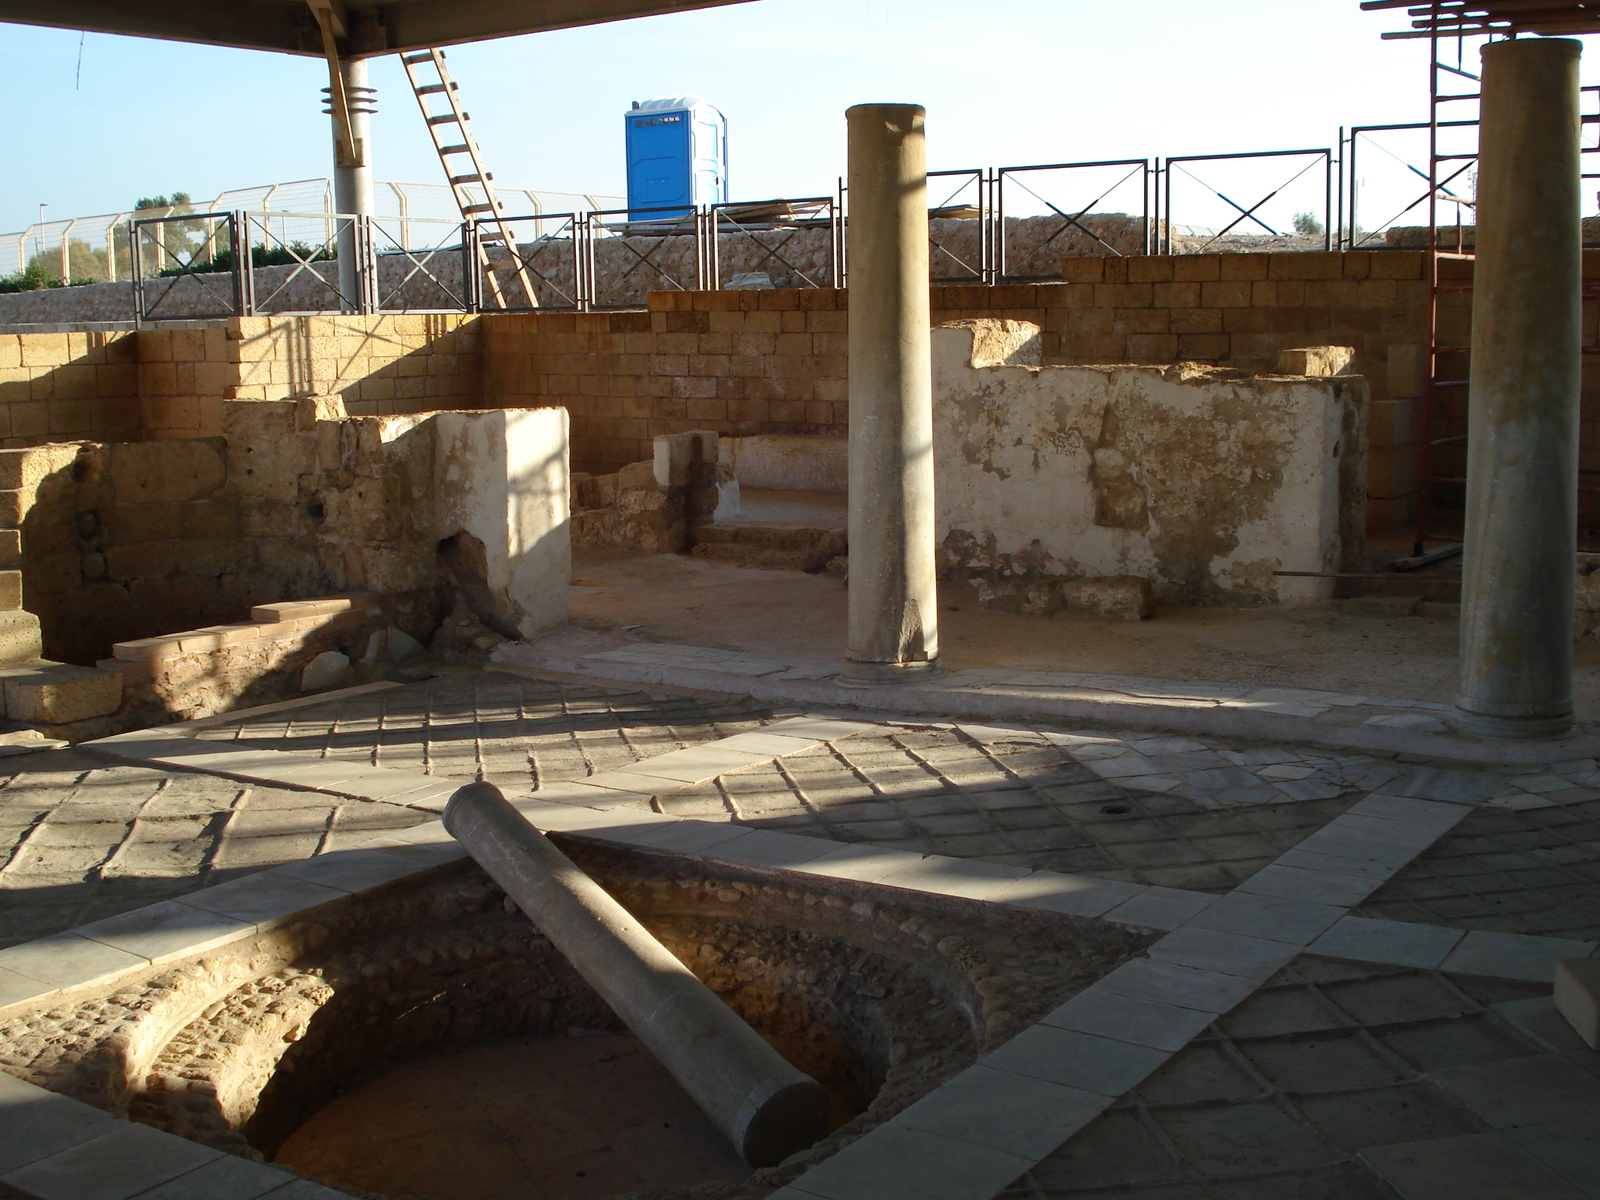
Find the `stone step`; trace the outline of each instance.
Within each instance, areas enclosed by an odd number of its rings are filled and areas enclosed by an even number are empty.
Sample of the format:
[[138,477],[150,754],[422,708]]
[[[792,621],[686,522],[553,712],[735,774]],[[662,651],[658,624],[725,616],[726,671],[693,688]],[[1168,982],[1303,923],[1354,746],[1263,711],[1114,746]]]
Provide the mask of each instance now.
[[37,662],[42,658],[42,646],[40,622],[36,615],[21,609],[0,610],[0,666]]
[[122,704],[123,674],[115,670],[38,660],[33,662],[0,667],[0,713],[9,721],[40,725],[61,725],[114,713]]
[[847,537],[845,529],[781,524],[739,523],[700,525],[694,531],[695,546],[690,553],[698,557],[772,569],[790,569],[816,573],[825,569],[828,561],[846,553]]
[[825,569],[829,558],[826,551],[769,549],[733,543],[717,544],[697,544],[690,552],[693,557],[731,563],[741,566],[769,569],[797,570],[817,574]]

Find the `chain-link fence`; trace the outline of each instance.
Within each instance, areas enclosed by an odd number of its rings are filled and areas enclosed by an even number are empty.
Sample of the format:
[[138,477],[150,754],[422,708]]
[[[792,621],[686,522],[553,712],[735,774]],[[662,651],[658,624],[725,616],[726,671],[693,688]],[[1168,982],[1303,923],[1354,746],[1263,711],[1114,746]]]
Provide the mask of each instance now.
[[[187,260],[195,236],[214,236],[214,224],[206,215],[242,211],[281,214],[318,214],[325,222],[334,219],[333,185],[330,179],[310,179],[225,191],[211,199],[123,212],[37,222],[20,231],[0,234],[0,278],[31,274],[44,281],[78,283],[127,281],[134,277],[131,249],[131,226],[138,220],[178,218],[163,229],[165,242],[145,244],[142,252],[155,258],[140,265],[147,277]],[[460,218],[451,189],[443,184],[377,182],[374,189],[374,215],[384,221],[398,244],[413,245],[413,225],[421,232],[443,221],[459,224]],[[625,202],[621,196],[496,187],[508,213],[535,215],[609,209]]]

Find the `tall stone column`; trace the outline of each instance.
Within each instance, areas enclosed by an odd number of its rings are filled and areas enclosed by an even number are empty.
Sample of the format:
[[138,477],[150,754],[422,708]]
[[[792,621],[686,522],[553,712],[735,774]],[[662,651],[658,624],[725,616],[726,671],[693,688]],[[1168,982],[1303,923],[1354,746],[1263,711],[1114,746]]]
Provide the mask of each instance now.
[[[339,73],[349,115],[350,137],[347,145],[337,107],[339,98],[327,89],[333,122],[335,211],[340,214],[367,216],[372,214],[374,193],[370,149],[370,115],[376,111],[375,90],[370,85],[367,59],[340,58]],[[344,311],[358,311],[360,292],[358,245],[356,231],[351,222],[343,222],[338,226],[337,239],[340,293],[345,298]]]
[[848,109],[849,415],[849,643],[841,682],[874,685],[928,678],[940,673],[938,662],[928,225],[923,107],[877,103]]
[[1557,736],[1571,727],[1579,389],[1581,268],[1578,41],[1538,38],[1493,42],[1482,50],[1475,276],[1473,283],[1467,496],[1461,630],[1461,687],[1455,716],[1458,728],[1495,737]]

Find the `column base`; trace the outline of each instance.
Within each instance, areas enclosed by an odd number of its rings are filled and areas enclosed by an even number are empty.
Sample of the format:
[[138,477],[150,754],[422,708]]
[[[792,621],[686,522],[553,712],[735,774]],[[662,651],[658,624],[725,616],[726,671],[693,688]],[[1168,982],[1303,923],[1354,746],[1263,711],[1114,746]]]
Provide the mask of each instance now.
[[1446,720],[1451,727],[1459,732],[1476,736],[1512,739],[1553,739],[1565,736],[1573,731],[1573,715],[1569,713],[1558,716],[1516,716],[1474,712],[1461,707],[1459,703]]
[[835,681],[840,687],[867,687],[890,686],[925,682],[941,678],[946,674],[937,660],[901,663],[860,661],[847,659]]

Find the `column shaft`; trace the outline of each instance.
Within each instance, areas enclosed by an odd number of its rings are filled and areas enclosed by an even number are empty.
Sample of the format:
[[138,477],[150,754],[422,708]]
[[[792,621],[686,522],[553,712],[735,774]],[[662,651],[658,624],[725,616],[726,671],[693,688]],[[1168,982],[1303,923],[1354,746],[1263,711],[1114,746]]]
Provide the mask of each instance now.
[[923,109],[916,105],[859,105],[847,111],[849,143],[849,627],[845,682],[882,683],[928,677],[938,673],[928,220]]
[[1483,49],[1469,405],[1469,438],[1461,635],[1461,684],[1456,721],[1463,730],[1494,736],[1553,736],[1570,729],[1572,714],[1572,651],[1576,550],[1576,496],[1580,359],[1579,41],[1538,38],[1493,42]]
[[[370,115],[375,111],[374,90],[369,85],[367,59],[342,58],[338,64],[348,106],[353,146],[343,146],[337,115],[333,120],[335,212],[366,217],[372,213],[374,193],[370,151]],[[341,222],[338,228],[339,287],[346,311],[359,311],[360,288],[360,265],[357,234],[352,222]]]

